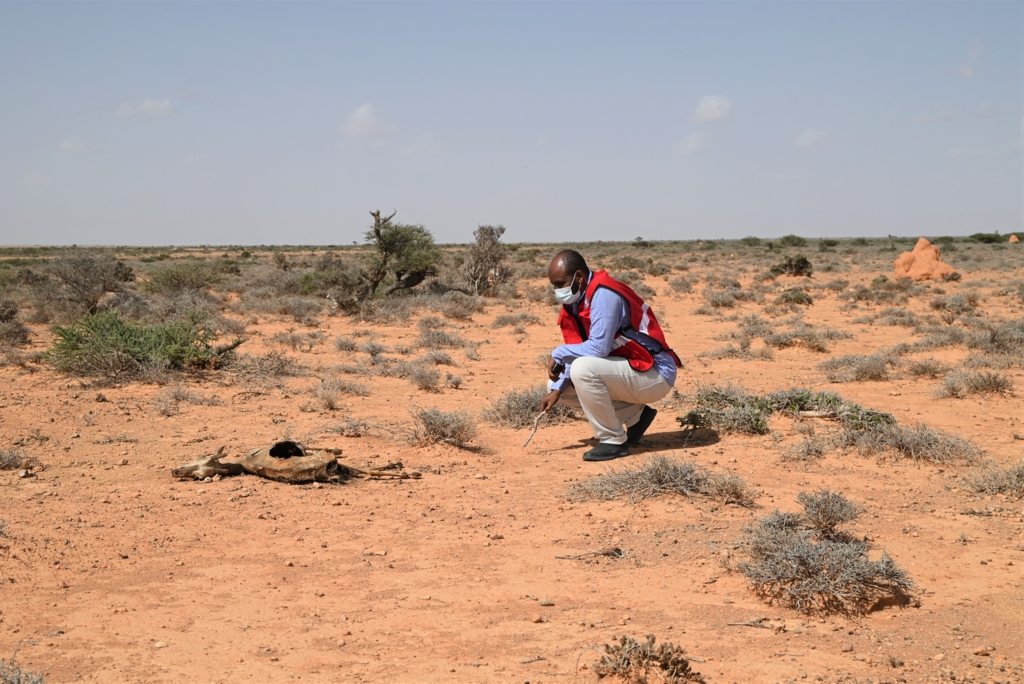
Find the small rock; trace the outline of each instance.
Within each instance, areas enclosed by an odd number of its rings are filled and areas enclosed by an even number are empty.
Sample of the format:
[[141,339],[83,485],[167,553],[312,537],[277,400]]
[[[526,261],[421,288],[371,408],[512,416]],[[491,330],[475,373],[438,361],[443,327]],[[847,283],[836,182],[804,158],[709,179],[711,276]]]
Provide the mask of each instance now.
[[555,605],[554,602],[549,599],[545,597],[541,599],[539,605],[542,606],[547,607],[551,607]]
[[326,594],[322,591],[317,590],[314,593],[316,597],[324,597],[325,595]]
[[18,471],[17,476],[22,479],[32,477],[35,475],[31,470],[27,469],[22,469]]
[[981,648],[974,651],[974,655],[979,656],[989,656],[989,652],[985,649]]
[[346,641],[342,640],[338,642],[337,647],[339,647],[340,648],[345,646],[346,645]]
[[940,653],[934,656],[933,655],[933,660],[936,661],[942,661],[944,658],[944,654]]
[[530,621],[533,623],[540,623],[544,622],[544,618],[542,615],[538,614],[534,614],[530,617]]
[[991,652],[996,650],[996,647],[993,645],[987,645],[985,648],[985,650]]
[[155,648],[167,648],[168,644],[167,643],[162,641],[159,641],[154,644]]
[[498,540],[505,539],[503,535],[499,533],[493,533],[489,535],[488,535],[490,539],[494,540]]
[[387,550],[372,548],[368,548],[363,550],[363,556],[387,556]]
[[128,458],[127,460],[126,458],[121,460],[119,465],[123,466],[127,466],[129,463]]
[[487,479],[486,475],[479,473],[475,475],[474,474],[474,479],[482,480],[486,480]]
[[841,651],[845,653],[851,652],[855,649],[854,648],[852,643],[844,643],[841,649]]
[[291,560],[285,562],[286,567],[294,567],[294,565],[293,561],[289,561]]

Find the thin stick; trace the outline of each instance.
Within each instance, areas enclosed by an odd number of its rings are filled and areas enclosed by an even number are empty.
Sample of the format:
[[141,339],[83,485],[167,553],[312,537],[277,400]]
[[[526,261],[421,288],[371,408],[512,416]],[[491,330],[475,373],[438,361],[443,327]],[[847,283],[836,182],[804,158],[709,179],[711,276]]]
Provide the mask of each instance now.
[[616,547],[611,547],[596,551],[575,555],[570,555],[556,556],[555,559],[565,559],[576,560],[592,556],[606,556],[620,558],[624,555],[621,549]]
[[772,629],[772,628],[763,624],[754,622],[742,622],[738,623],[727,623],[728,626],[741,626],[761,628],[768,629]]
[[548,413],[544,411],[535,418],[532,431],[526,441],[524,442],[523,447],[524,448],[528,445],[536,433],[538,429],[540,420]]
[[538,656],[536,657],[531,659],[521,660],[520,662],[523,664],[527,664],[535,662],[542,661],[546,660],[546,658],[542,656]]

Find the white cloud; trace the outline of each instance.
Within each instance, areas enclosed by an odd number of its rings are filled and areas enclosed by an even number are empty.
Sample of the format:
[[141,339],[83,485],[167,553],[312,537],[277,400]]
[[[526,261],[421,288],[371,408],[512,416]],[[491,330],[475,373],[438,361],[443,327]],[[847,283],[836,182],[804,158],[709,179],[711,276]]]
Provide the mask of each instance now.
[[158,100],[154,99],[147,99],[137,106],[127,103],[121,104],[115,111],[116,115],[123,118],[159,119],[172,117],[176,112],[172,107],[169,99]]
[[339,132],[349,137],[370,140],[381,140],[388,137],[394,133],[397,128],[381,121],[373,105],[367,102],[355,109],[339,127]]
[[691,156],[711,148],[711,136],[707,132],[699,131],[690,134],[681,142],[675,146],[675,151],[682,156]]
[[695,122],[711,122],[724,120],[730,117],[733,109],[733,104],[727,97],[719,95],[709,95],[701,98],[693,115],[689,120]]
[[979,105],[975,110],[976,115],[981,118],[993,118],[996,113],[996,108],[995,103],[990,101]]
[[40,172],[30,172],[25,176],[24,181],[27,185],[34,186],[44,186],[52,184],[52,179]]
[[65,138],[60,144],[58,149],[62,152],[70,153],[85,152],[89,150],[90,146],[83,140],[75,138]]
[[442,146],[440,142],[431,134],[425,133],[416,141],[412,143],[405,148],[405,155],[410,156],[421,153],[432,153],[441,150]]
[[951,105],[946,104],[924,110],[915,117],[915,121],[922,123],[926,123],[949,120],[953,115],[953,110]]
[[809,128],[794,139],[793,144],[798,147],[812,147],[823,143],[827,137],[825,131]]
[[953,76],[957,78],[966,80],[971,78],[974,76],[975,70],[973,66],[967,65],[966,65],[955,68],[953,71]]

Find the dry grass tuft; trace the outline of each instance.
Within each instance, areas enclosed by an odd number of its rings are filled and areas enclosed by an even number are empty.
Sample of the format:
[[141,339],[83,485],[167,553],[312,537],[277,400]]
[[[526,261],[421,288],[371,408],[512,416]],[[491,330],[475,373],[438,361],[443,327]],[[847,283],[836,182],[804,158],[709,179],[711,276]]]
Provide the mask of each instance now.
[[602,474],[570,485],[568,496],[571,500],[580,501],[596,500],[603,501],[625,497],[631,503],[635,503],[664,494],[699,495],[717,500],[724,504],[733,503],[745,506],[752,505],[756,495],[742,479],[730,474],[716,474],[695,463],[656,456],[634,466],[627,466],[620,470],[610,468]]
[[798,498],[805,509],[804,515],[776,511],[761,518],[747,532],[745,540],[750,558],[737,566],[752,584],[755,591],[771,603],[778,603],[806,613],[844,613],[863,614],[880,604],[906,604],[912,600],[913,581],[886,553],[877,561],[869,560],[867,543],[835,528],[838,524],[851,521],[860,515],[862,509],[846,499],[841,493],[824,491],[816,494],[801,493]]
[[946,375],[936,394],[941,397],[963,398],[973,394],[981,395],[996,394],[1002,395],[1011,394],[1014,386],[1012,378],[1001,373],[985,371],[974,372],[962,370],[956,370]]
[[[483,410],[483,418],[489,422],[516,429],[531,427],[539,411],[540,400],[548,392],[542,384],[527,388],[517,388],[506,390],[500,397],[491,400],[491,405]],[[542,422],[540,426],[554,424],[565,420],[580,418],[577,410],[563,404],[557,404]]]
[[434,408],[414,410],[414,420],[416,425],[415,434],[416,439],[422,444],[444,442],[460,448],[468,446],[478,435],[477,421],[472,415],[465,411],[444,412]]
[[623,636],[615,643],[603,645],[604,651],[599,662],[594,665],[592,669],[599,679],[610,676],[617,677],[622,681],[631,684],[647,684],[649,675],[654,674],[663,684],[682,684],[686,682],[704,682],[700,674],[692,670],[684,649],[669,642],[664,642],[655,646],[656,637],[648,634],[645,642],[639,642],[634,637]]
[[938,360],[931,357],[927,357],[917,360],[909,361],[906,366],[906,370],[912,377],[936,379],[943,376],[950,370],[948,365]]
[[36,674],[23,670],[15,661],[14,656],[8,661],[0,660],[0,684],[45,684],[45,680],[42,675]]
[[899,361],[896,357],[878,354],[868,356],[851,355],[830,359],[818,365],[819,369],[823,371],[830,382],[836,383],[870,381],[884,381],[889,379],[889,368],[898,365]]
[[1024,499],[1024,460],[1007,469],[1000,469],[992,463],[969,474],[963,482],[965,488],[974,492],[992,495],[1001,494]]

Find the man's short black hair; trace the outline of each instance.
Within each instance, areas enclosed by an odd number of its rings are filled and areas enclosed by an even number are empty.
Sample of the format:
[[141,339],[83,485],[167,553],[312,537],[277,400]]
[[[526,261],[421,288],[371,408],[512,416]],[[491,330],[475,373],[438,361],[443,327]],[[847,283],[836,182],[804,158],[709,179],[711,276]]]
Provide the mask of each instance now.
[[556,255],[553,261],[564,265],[566,273],[574,273],[581,270],[585,274],[590,271],[584,258],[579,252],[572,250],[564,250]]

